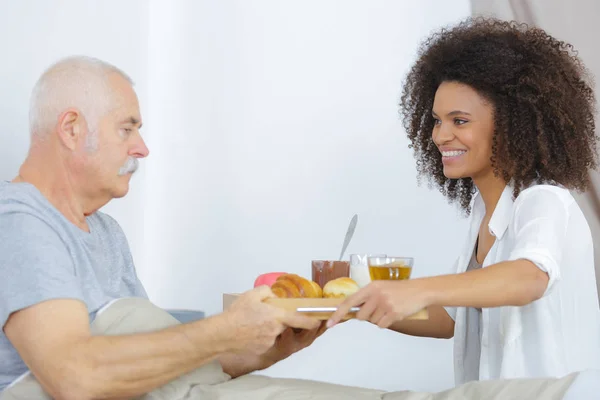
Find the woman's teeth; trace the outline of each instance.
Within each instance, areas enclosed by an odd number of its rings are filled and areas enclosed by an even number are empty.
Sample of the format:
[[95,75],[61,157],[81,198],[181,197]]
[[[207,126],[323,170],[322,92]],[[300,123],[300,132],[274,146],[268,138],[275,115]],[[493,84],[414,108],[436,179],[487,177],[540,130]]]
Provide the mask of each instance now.
[[467,151],[462,151],[462,150],[460,151],[442,151],[442,156],[445,157],[452,157],[459,156],[465,153]]

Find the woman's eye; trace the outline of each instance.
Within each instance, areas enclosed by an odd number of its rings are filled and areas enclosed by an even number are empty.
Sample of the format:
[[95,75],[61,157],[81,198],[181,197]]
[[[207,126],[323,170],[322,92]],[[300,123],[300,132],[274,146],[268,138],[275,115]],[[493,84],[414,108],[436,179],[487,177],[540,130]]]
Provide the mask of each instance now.
[[434,120],[434,125],[439,125],[441,124],[441,120],[437,119],[438,118],[433,118]]
[[467,120],[457,118],[457,119],[454,120],[455,124],[458,125],[462,125],[468,122]]

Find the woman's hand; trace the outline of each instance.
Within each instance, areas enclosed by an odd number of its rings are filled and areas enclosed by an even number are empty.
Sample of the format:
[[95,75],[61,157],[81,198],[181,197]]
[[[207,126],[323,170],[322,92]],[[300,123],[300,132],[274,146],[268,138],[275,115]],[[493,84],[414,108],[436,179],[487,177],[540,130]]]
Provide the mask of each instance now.
[[362,307],[356,315],[356,319],[368,321],[382,328],[388,328],[393,324],[413,314],[430,305],[430,297],[418,280],[403,280],[401,281],[374,281],[346,299],[332,316],[327,323],[327,327],[331,328],[347,315],[351,308],[357,306]]

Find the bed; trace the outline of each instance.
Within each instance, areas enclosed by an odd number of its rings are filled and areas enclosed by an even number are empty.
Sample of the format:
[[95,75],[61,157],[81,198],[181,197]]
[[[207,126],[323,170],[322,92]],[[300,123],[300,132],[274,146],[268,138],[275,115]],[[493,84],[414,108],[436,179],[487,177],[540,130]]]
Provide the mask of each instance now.
[[[594,370],[578,372],[559,378],[495,380],[468,383],[445,391],[436,393],[405,391],[386,392],[378,390],[339,385],[329,383],[297,379],[289,379],[269,377],[258,374],[252,374],[233,379],[224,373],[218,362],[212,362],[154,391],[138,398],[142,400],[236,400],[242,398],[246,400],[300,400],[304,399],[319,400],[353,399],[362,400],[465,400],[476,399],[497,400],[514,399],[575,400],[600,399],[600,371]],[[161,329],[180,323],[174,316],[143,299],[130,298],[117,301],[98,315],[92,325],[93,334],[109,335],[139,333]],[[26,374],[0,394],[0,400],[50,399],[44,392],[31,374]]]

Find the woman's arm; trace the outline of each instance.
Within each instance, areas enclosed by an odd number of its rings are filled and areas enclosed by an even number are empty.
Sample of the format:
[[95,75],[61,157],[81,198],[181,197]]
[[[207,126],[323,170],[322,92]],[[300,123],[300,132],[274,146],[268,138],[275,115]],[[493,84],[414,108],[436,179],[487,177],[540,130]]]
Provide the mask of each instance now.
[[[450,328],[454,329],[454,321],[441,306],[458,307],[479,307],[520,306],[528,304],[542,297],[548,285],[548,275],[531,262],[526,260],[514,260],[500,263],[484,268],[457,274],[445,275],[401,281],[375,281],[346,299],[328,321],[328,327],[335,325],[348,313],[351,307],[361,306],[361,310],[356,314],[358,319],[367,320],[383,328],[388,328],[415,336],[449,337]],[[428,308],[431,314],[428,321],[405,320],[405,318],[424,308]]]
[[403,320],[395,322],[388,328],[397,332],[413,336],[428,337],[444,339],[448,339],[454,337],[454,321],[443,307],[439,306],[427,306],[429,316],[427,320]]
[[543,271],[530,261],[521,259],[520,260],[501,262],[487,267],[458,274],[446,275],[425,278],[420,283],[428,293],[430,305],[477,307],[484,308],[503,306],[524,306],[542,297],[547,287],[549,280],[548,274]]

